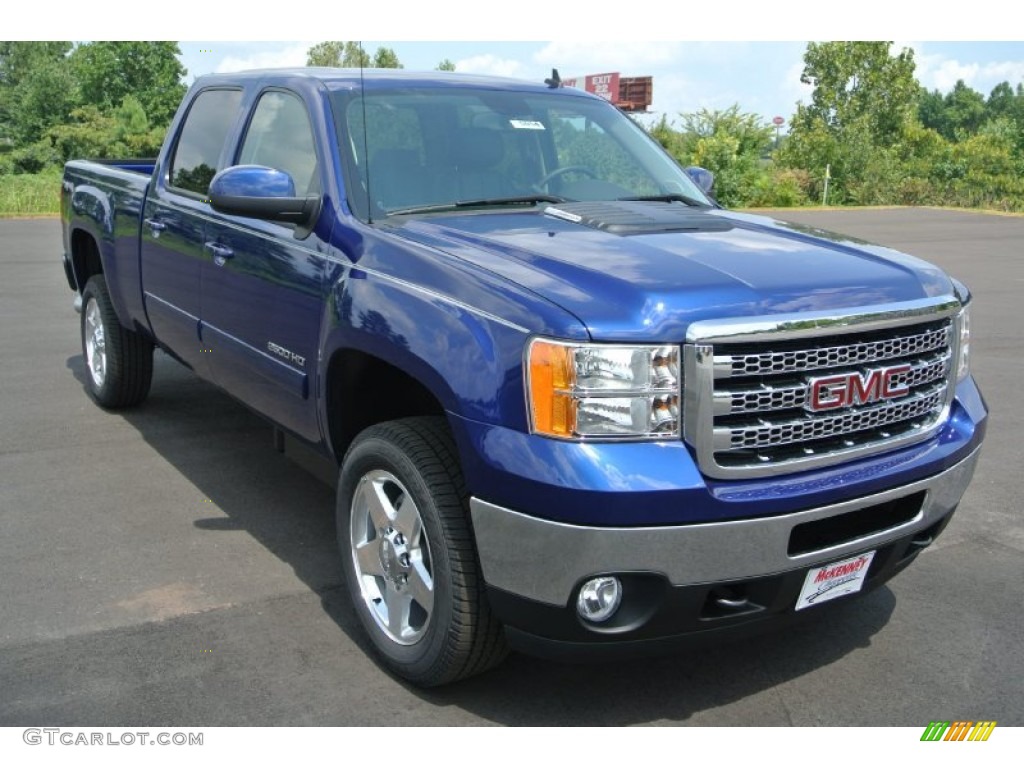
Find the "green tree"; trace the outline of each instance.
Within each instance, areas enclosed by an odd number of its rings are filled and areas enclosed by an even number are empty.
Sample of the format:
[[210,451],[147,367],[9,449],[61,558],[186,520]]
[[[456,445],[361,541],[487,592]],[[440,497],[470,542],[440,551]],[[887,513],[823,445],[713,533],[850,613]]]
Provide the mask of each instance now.
[[873,140],[881,142],[896,139],[905,124],[915,115],[918,101],[919,86],[915,78],[913,50],[905,48],[897,55],[890,55],[890,42],[871,41],[810,43],[805,54],[801,82],[814,86],[810,105],[799,105],[793,129],[807,128],[819,120],[829,129],[839,131],[856,122],[869,130]]
[[155,125],[168,125],[187,90],[182,80],[186,73],[178,58],[180,51],[177,42],[119,41],[90,42],[78,46],[70,56],[72,68],[81,89],[82,101],[106,111],[114,109],[129,96],[135,97],[142,106],[149,120]]
[[325,41],[312,46],[307,52],[307,66],[350,67],[404,68],[394,50],[387,47],[378,47],[372,58],[359,41]]
[[800,81],[814,86],[810,105],[798,104],[786,145],[776,154],[781,166],[808,170],[817,181],[813,194],[819,196],[827,168],[832,179],[830,199],[836,202],[875,202],[880,191],[893,186],[899,177],[898,158],[895,149],[910,126],[915,125],[921,102],[921,90],[914,76],[913,50],[907,49],[891,56],[889,42],[829,42],[808,44]]
[[355,41],[347,41],[344,46],[344,53],[342,59],[342,67],[367,67],[371,66],[371,58],[359,42]]
[[373,62],[373,66],[377,68],[383,68],[400,69],[404,68],[393,49],[385,47],[379,47],[374,54]]
[[46,129],[67,119],[77,102],[78,91],[68,63],[67,54],[71,49],[70,42],[0,42],[0,149],[26,146],[40,139]]
[[958,80],[951,92],[945,96],[945,110],[949,133],[944,134],[949,140],[962,136],[966,137],[976,134],[986,120],[987,114],[985,99],[982,94],[967,86],[963,80]]
[[114,112],[116,123],[114,136],[119,145],[124,147],[126,151],[121,154],[132,157],[142,157],[157,156],[162,146],[165,132],[162,127],[152,128],[140,102],[133,96],[127,96],[122,103]]
[[436,70],[439,71],[454,72],[456,68],[456,64],[447,58],[445,58],[437,65]]
[[919,93],[918,108],[918,118],[922,125],[944,136],[952,137],[952,133],[947,115],[944,95],[937,89],[932,91],[922,88]]
[[345,48],[345,43],[342,41],[325,41],[317,44],[308,49],[306,66],[341,67]]
[[116,118],[103,112],[97,106],[89,104],[73,110],[70,120],[49,129],[44,138],[30,149],[41,157],[49,155],[49,162],[56,164],[72,158],[95,158],[127,155],[127,148],[118,141],[118,122]]
[[724,134],[736,139],[738,154],[746,157],[757,158],[767,153],[773,142],[773,128],[762,119],[758,114],[741,112],[738,103],[724,110],[710,110],[703,108],[695,112],[682,114],[682,135],[692,141]]
[[[768,153],[773,141],[773,128],[756,114],[742,112],[736,104],[724,110],[703,109],[680,115],[682,123],[680,130],[674,129],[664,117],[652,127],[651,133],[683,166],[696,165],[709,169],[715,176],[714,194],[720,203],[729,206],[746,205],[756,194],[765,199],[771,197],[774,186],[761,158]],[[785,180],[785,184],[792,185],[794,175],[790,174]]]
[[992,90],[986,102],[986,112],[989,119],[993,119],[1003,117],[1013,119],[1015,115],[1015,96],[1014,91],[1011,85],[1008,81],[1003,81],[995,86]]

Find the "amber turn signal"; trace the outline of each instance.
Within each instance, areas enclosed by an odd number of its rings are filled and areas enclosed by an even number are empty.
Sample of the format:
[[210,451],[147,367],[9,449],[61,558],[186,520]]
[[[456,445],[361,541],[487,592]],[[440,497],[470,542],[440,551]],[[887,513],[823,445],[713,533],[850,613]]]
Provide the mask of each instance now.
[[570,394],[573,388],[574,370],[572,362],[572,347],[537,339],[531,344],[529,352],[529,389],[533,429],[537,433],[560,437],[571,437],[575,429],[575,400]]

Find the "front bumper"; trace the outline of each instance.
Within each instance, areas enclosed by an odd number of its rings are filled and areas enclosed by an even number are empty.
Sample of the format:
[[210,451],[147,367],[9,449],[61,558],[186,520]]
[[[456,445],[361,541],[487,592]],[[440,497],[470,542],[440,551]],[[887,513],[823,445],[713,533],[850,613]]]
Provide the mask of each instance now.
[[[661,527],[589,527],[536,518],[474,498],[471,502],[472,519],[483,573],[497,617],[514,630],[572,644],[646,640],[740,625],[791,613],[805,575],[810,568],[870,550],[877,551],[864,589],[877,587],[904,567],[943,530],[973,476],[979,453],[978,448],[960,462],[932,477],[857,499],[772,517]],[[603,574],[619,575],[624,585],[623,607],[608,624],[586,625],[575,613],[576,592],[584,580]]]

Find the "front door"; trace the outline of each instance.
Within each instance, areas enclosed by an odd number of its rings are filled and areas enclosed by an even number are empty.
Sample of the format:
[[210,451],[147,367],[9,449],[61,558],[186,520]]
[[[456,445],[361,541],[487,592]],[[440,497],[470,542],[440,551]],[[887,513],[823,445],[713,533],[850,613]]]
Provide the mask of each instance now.
[[[219,214],[217,220],[208,223],[205,240],[214,258],[203,265],[202,340],[207,348],[214,381],[256,410],[311,442],[319,442],[315,387],[321,320],[323,308],[324,245],[316,235],[290,225]],[[238,164],[257,164],[285,171],[293,178],[297,196],[320,191],[320,170],[308,114],[302,100],[292,92],[274,89],[263,92],[257,101],[237,158]]]

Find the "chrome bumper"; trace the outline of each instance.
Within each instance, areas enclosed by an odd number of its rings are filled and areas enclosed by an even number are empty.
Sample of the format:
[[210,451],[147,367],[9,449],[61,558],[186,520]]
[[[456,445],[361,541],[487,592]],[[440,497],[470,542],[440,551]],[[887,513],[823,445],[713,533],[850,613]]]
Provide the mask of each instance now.
[[[980,448],[961,462],[936,476],[874,495],[801,512],[758,519],[667,527],[605,528],[578,526],[532,517],[474,498],[470,500],[471,512],[484,579],[488,584],[514,594],[553,605],[566,606],[577,584],[586,577],[606,573],[640,571],[664,573],[672,585],[700,584],[751,578],[783,572],[878,547],[903,536],[927,528],[950,513],[957,506],[974,473]],[[835,546],[793,556],[787,553],[791,530],[800,524],[850,512],[921,491],[926,492],[920,512],[906,523]]]

